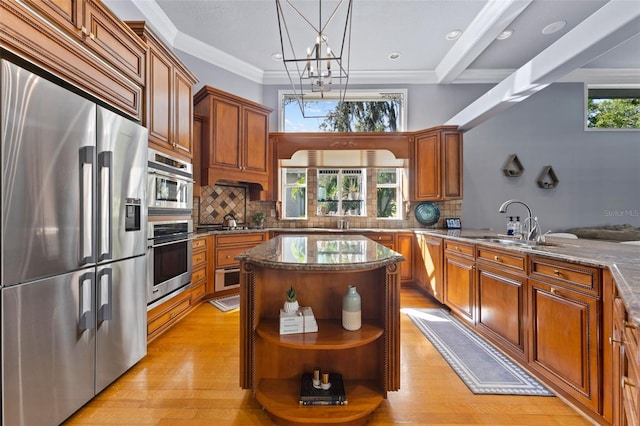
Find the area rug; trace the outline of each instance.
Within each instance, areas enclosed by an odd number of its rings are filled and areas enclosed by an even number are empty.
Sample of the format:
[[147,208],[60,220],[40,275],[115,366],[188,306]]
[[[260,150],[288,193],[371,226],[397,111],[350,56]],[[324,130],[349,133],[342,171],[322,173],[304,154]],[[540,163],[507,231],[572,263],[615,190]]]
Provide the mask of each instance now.
[[210,300],[209,303],[210,303],[221,311],[226,312],[234,310],[239,308],[240,299],[239,301],[239,295],[231,295],[233,296],[228,296]]
[[462,380],[474,394],[498,394],[509,395],[554,396],[549,391],[526,372],[489,343],[469,329],[445,310],[441,309],[402,309],[440,353]]

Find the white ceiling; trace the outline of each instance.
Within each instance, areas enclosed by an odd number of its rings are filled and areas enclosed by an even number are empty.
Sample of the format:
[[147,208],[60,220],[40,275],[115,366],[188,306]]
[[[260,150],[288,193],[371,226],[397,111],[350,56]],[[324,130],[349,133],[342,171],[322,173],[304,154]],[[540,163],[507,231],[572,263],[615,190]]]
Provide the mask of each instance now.
[[[476,83],[499,83],[476,107],[457,117],[452,123],[469,126],[480,115],[504,107],[506,103],[523,99],[555,81],[576,81],[601,84],[640,84],[640,0],[354,0],[349,84]],[[131,4],[175,48],[261,84],[289,84],[283,64],[272,59],[272,54],[281,51],[275,0],[104,0],[123,19],[138,19],[126,10]],[[291,0],[296,6],[317,16],[318,0]],[[542,33],[544,26],[563,20],[567,24],[558,32],[546,35]],[[444,37],[451,30],[462,30],[462,35],[457,41],[449,41]],[[505,40],[495,40],[496,36],[505,29],[513,29],[513,35]],[[324,13],[337,4],[337,0],[322,0]],[[400,52],[398,60],[387,59],[391,52]],[[315,22],[317,17],[308,16]]]

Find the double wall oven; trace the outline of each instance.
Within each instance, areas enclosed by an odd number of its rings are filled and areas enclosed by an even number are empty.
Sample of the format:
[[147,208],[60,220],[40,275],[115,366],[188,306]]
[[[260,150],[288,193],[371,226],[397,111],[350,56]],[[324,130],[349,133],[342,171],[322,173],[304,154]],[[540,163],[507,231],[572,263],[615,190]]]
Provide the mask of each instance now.
[[147,258],[147,303],[149,309],[163,302],[169,295],[184,290],[191,283],[192,269],[192,255],[193,225],[192,217],[193,201],[193,170],[191,164],[156,151],[149,148],[147,190],[148,197]]

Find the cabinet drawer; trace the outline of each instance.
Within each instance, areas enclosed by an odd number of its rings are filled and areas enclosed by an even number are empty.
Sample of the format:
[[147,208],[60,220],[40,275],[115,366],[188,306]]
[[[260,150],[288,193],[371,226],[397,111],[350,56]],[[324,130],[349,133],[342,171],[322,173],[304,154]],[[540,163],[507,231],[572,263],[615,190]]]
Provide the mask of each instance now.
[[197,251],[205,249],[207,244],[206,243],[206,238],[200,238],[193,240],[192,245],[192,247],[194,252]]
[[259,243],[265,240],[265,233],[249,233],[245,234],[225,235],[216,235],[216,246],[225,245],[241,244],[252,243]]
[[181,299],[178,303],[157,317],[156,317],[148,323],[148,328],[147,333],[151,334],[171,321],[185,311],[190,307],[191,299],[188,297]]
[[526,255],[519,254],[490,248],[482,246],[476,246],[476,258],[478,262],[480,262],[495,266],[506,267],[517,271],[526,274],[526,269],[527,259]]
[[394,235],[392,234],[377,234],[373,233],[375,234],[365,234],[366,237],[379,243],[383,244],[387,242],[393,243],[394,239]]
[[225,248],[216,249],[216,258],[215,267],[217,268],[233,266],[239,265],[239,261],[235,260],[235,257],[239,254],[253,247],[253,245],[246,245],[244,246],[240,246]]
[[206,276],[206,269],[207,268],[203,267],[202,268],[196,269],[193,271],[192,276],[192,282],[195,283],[202,280],[207,277]]
[[205,293],[205,284],[204,282],[200,284],[199,284],[192,288],[191,295],[191,299],[192,303],[199,301],[204,295]]
[[194,268],[202,264],[206,263],[206,252],[199,252],[201,253],[197,253],[193,254],[192,259],[192,264],[193,268]]
[[577,289],[596,296],[600,294],[600,271],[598,268],[552,260],[538,257],[531,257],[530,268],[530,276],[540,278],[557,283],[565,285],[567,287]]
[[454,253],[472,258],[474,257],[474,245],[470,244],[462,243],[458,241],[450,240],[445,240],[445,251],[452,253]]

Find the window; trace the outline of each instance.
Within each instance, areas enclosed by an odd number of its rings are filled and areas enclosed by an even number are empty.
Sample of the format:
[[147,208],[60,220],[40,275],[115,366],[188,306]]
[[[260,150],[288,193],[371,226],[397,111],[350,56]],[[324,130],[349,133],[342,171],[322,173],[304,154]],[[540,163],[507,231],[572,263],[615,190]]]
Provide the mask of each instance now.
[[317,192],[318,196],[317,211],[318,216],[329,216],[333,215],[342,216],[366,216],[366,173],[365,169],[318,169],[318,185]]
[[378,218],[384,218],[401,219],[402,191],[401,182],[402,184],[402,169],[390,168],[381,168],[376,169],[377,215]]
[[640,129],[640,88],[636,87],[622,87],[614,88],[606,87],[592,86],[587,89],[587,123],[586,125],[588,129]]
[[303,117],[298,103],[294,95],[289,91],[280,91],[280,131],[287,132],[330,132],[334,131],[347,132],[383,132],[404,131],[406,127],[405,110],[407,91],[403,90],[357,91],[347,91],[344,103],[340,103],[337,98],[338,93],[325,93],[323,98],[311,93],[305,95],[306,111],[313,110],[314,114],[321,117],[307,118]]
[[282,170],[283,193],[282,202],[282,217],[286,219],[306,219],[307,215],[306,205],[307,205],[307,169],[285,169]]

